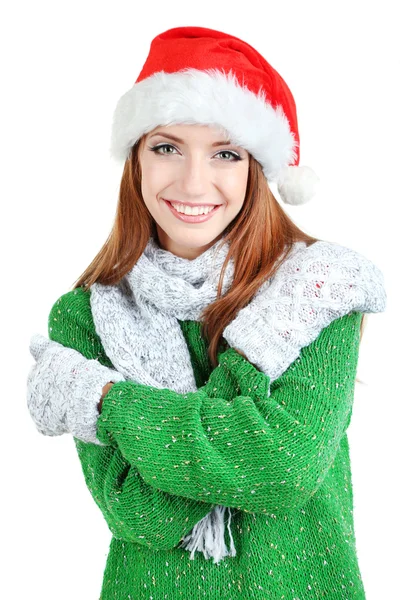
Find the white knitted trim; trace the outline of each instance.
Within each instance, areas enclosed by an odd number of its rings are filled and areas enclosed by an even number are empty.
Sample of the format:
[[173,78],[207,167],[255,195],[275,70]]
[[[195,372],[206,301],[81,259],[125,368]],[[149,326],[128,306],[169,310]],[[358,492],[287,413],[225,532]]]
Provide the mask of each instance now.
[[201,124],[219,127],[227,133],[232,143],[246,149],[262,166],[265,175],[271,182],[276,180],[282,168],[296,162],[298,142],[291,131],[289,122],[281,106],[273,107],[265,97],[265,92],[261,89],[257,95],[241,84],[233,72],[226,73],[222,70],[215,69],[201,70],[189,68],[175,73],[158,72],[137,83],[120,98],[114,111],[110,151],[111,156],[118,161],[125,161],[129,155],[130,149],[141,136],[151,131],[157,126],[175,124]]

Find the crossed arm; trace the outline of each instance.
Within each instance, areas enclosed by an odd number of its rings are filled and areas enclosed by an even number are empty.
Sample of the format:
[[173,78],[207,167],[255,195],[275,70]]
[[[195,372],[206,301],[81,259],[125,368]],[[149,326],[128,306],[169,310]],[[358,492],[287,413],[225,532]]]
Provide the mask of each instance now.
[[116,444],[128,464],[136,466],[146,482],[170,494],[224,505],[255,513],[285,514],[304,505],[320,486],[335,457],[341,439],[350,421],[358,355],[361,313],[353,313],[336,320],[322,332],[315,342],[302,350],[300,358],[277,380],[270,384],[269,377],[260,372],[233,348],[221,353],[219,366],[214,369],[207,384],[195,392],[182,395],[167,389],[156,389],[129,381],[115,383],[105,395],[97,426],[97,437],[105,444]]

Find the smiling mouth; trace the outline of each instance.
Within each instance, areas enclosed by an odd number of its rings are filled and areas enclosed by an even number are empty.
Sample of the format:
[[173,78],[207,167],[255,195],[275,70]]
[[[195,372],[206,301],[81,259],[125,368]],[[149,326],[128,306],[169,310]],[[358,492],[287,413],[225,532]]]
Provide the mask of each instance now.
[[190,214],[182,213],[176,210],[170,201],[163,199],[163,200],[175,217],[182,221],[189,223],[198,223],[206,221],[210,218],[220,209],[222,205],[214,205],[213,209],[207,213],[195,215]]

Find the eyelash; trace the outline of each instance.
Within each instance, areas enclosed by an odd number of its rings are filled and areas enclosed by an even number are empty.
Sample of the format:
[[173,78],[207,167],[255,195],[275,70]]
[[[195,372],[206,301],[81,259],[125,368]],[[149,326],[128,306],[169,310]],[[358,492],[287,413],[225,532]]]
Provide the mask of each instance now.
[[[158,153],[157,150],[164,147],[170,147],[175,149],[176,151],[176,148],[170,144],[168,144],[164,143],[164,144],[157,145],[152,147],[148,146],[149,150],[158,154],[166,156],[168,155],[168,153],[164,154],[165,153]],[[227,150],[223,150],[219,152],[216,154],[227,153],[231,154],[234,158],[234,160],[228,160],[222,159],[226,162],[233,162],[243,160],[240,156],[232,151]]]

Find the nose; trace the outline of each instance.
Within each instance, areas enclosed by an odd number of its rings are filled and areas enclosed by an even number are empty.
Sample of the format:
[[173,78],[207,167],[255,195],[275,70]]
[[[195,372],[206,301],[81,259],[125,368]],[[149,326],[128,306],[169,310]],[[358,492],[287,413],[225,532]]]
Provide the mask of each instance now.
[[182,164],[179,176],[182,195],[186,198],[196,198],[206,195],[209,189],[211,173],[207,165],[207,162],[204,156],[191,156],[182,161]]

